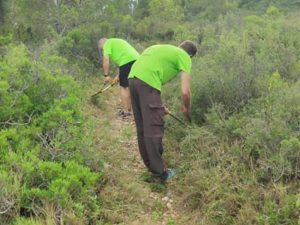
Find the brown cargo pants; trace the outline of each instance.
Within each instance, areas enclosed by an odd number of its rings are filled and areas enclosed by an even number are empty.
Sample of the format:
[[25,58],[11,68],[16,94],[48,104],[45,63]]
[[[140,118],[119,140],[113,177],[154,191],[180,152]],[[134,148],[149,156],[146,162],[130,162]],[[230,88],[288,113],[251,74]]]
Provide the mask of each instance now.
[[163,180],[166,175],[166,169],[162,157],[163,149],[162,140],[164,132],[164,122],[163,118],[165,113],[164,107],[162,103],[161,98],[160,92],[137,78],[129,78],[129,86],[131,97],[132,104],[132,108],[136,125],[138,142],[139,151],[145,165],[153,174],[155,176],[161,177]]

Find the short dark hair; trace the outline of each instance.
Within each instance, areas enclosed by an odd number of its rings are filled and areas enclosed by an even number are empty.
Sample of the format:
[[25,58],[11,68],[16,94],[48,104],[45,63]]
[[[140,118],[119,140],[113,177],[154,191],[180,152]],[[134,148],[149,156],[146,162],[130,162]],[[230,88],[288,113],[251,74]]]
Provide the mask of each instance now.
[[178,46],[187,52],[190,56],[191,57],[195,56],[195,55],[197,52],[197,48],[195,43],[191,41],[187,40],[183,42]]

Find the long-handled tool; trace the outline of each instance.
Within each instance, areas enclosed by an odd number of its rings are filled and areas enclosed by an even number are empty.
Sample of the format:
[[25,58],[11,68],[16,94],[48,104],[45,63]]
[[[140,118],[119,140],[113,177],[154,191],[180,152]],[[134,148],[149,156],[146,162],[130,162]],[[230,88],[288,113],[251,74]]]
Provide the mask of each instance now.
[[165,107],[165,111],[166,115],[169,115],[174,119],[183,125],[189,127],[190,125],[185,122],[173,114],[172,114],[170,110],[165,106],[164,109]]
[[106,87],[97,92],[90,97],[94,97],[101,93],[105,91],[113,86],[113,84],[111,84]]
[[105,91],[113,86],[119,81],[117,76],[116,78],[115,76],[115,78],[112,83],[111,83],[107,86],[99,91],[92,95],[91,98],[92,98],[98,95],[99,94],[103,93]]
[[176,116],[174,115],[170,112],[168,112],[168,116],[169,115],[174,119],[183,125],[187,126],[191,126]]

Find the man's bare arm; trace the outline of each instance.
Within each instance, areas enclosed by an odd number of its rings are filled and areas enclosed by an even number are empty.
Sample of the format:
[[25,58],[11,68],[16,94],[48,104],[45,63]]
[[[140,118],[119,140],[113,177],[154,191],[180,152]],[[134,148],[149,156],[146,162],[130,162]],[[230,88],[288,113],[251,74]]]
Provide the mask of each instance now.
[[183,106],[182,110],[183,112],[186,116],[189,121],[191,121],[191,99],[190,82],[190,76],[189,74],[185,72],[181,72],[181,91],[183,102]]
[[104,76],[108,76],[109,74],[109,65],[110,67],[109,61],[109,57],[105,56],[103,56],[103,68]]

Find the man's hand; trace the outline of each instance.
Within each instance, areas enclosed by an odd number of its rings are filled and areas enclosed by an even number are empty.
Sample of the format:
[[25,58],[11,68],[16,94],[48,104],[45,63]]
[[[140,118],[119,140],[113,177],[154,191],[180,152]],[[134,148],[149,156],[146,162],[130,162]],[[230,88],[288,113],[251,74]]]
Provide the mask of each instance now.
[[114,85],[118,83],[119,81],[119,77],[117,76],[112,80],[111,84]]
[[104,79],[104,84],[105,84],[109,83],[111,78],[109,77],[111,76],[105,76]]
[[184,105],[181,110],[186,117],[189,122],[191,122],[191,109],[190,108],[186,108]]
[[169,109],[165,106],[164,105],[165,115],[167,115],[171,113]]

